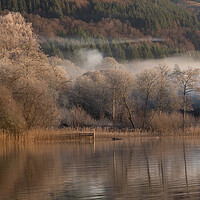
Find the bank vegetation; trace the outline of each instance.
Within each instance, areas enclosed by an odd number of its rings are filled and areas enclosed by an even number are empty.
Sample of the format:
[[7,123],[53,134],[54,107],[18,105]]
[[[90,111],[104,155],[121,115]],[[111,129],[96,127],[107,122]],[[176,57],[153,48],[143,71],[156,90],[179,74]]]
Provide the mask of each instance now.
[[49,57],[43,53],[37,41],[37,37],[33,33],[31,24],[26,22],[24,18],[18,13],[10,13],[4,16],[0,16],[0,116],[0,123],[1,135],[2,139],[14,136],[18,138],[34,141],[36,141],[40,138],[45,140],[62,139],[64,134],[71,133],[78,128],[88,127],[92,129],[100,127],[107,133],[111,134],[128,132],[134,135],[145,135],[188,134],[188,129],[191,134],[198,135],[199,113],[199,69],[190,67],[183,69],[176,65],[172,70],[164,63],[137,73],[126,70],[124,66],[111,57],[105,58],[101,65],[101,70],[89,71],[79,76],[74,80],[70,79],[63,67],[57,64],[57,58]]

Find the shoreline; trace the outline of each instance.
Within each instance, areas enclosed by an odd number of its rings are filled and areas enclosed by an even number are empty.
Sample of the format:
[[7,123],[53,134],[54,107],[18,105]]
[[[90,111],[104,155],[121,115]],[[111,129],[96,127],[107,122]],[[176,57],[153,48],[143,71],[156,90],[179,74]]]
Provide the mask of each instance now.
[[[196,137],[200,136],[200,129],[186,129],[184,133],[180,130],[168,133],[167,132],[157,133],[156,132],[126,129],[115,129],[108,127],[104,128],[100,127],[94,128],[72,128],[50,129],[38,129],[30,130],[20,134],[12,134],[0,132],[0,143],[36,143],[45,142],[49,143],[54,142],[68,142],[85,141],[89,141],[96,140],[94,141],[112,140],[114,141],[132,139],[158,139],[167,137],[184,137],[191,136]],[[95,132],[95,138],[92,136],[84,136],[84,133],[92,133]]]

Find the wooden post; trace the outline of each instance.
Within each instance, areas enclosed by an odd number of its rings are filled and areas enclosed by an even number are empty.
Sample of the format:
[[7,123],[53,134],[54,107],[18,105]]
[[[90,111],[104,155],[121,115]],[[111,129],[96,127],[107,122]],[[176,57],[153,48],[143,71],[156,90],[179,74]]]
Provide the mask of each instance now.
[[96,151],[95,138],[95,127],[94,130],[92,131],[94,131],[93,136],[93,140],[94,150],[94,154]]
[[93,135],[95,141],[95,127],[93,131],[94,137]]

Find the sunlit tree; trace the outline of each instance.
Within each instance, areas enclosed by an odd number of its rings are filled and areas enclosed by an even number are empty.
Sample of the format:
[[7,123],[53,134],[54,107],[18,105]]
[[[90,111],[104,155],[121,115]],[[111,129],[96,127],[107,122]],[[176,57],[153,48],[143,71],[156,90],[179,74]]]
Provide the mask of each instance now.
[[46,127],[54,125],[58,121],[59,115],[57,101],[59,94],[58,94],[63,88],[67,81],[64,70],[58,68],[50,63],[48,57],[42,52],[34,34],[33,33],[31,24],[26,22],[24,18],[18,13],[10,13],[4,16],[0,16],[0,35],[1,33],[0,42],[0,78],[1,84],[5,85],[12,93],[13,98],[20,106],[28,128],[35,127]]

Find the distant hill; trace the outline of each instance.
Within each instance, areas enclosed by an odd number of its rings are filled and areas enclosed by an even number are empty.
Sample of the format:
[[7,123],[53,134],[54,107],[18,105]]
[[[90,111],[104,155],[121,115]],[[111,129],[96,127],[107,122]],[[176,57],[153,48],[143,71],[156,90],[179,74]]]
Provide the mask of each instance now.
[[114,0],[106,0],[102,1],[98,0],[0,0],[0,10],[3,15],[8,10],[21,12],[26,19],[32,22],[34,30],[40,37],[40,42],[45,52],[50,55],[56,55],[62,58],[66,58],[71,60],[75,59],[73,54],[82,48],[91,49],[98,49],[104,56],[112,56],[119,60],[127,60],[143,58],[159,58],[187,51],[196,50],[200,50],[200,35],[199,28],[200,26],[197,13],[191,11],[174,5],[184,3],[180,0],[173,0],[173,2],[166,0],[128,0],[124,1]]

